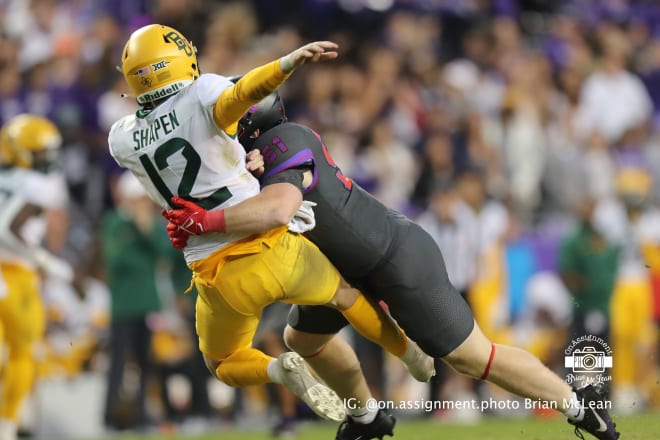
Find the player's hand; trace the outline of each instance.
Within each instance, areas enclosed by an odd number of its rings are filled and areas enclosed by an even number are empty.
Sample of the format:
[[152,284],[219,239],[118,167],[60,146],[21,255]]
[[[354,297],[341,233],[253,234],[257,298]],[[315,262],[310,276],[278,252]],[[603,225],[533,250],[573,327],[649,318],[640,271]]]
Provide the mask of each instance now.
[[175,249],[184,249],[187,243],[187,241],[190,235],[189,233],[178,226],[171,222],[168,222],[166,228],[170,241],[172,245]]
[[321,61],[334,59],[338,57],[338,52],[335,50],[339,48],[336,43],[329,41],[319,41],[315,42],[309,43],[293,51],[280,59],[280,66],[285,73],[290,73],[296,68],[306,63],[315,63]]
[[246,158],[246,166],[247,170],[251,172],[255,177],[259,178],[263,174],[265,170],[263,157],[261,153],[258,149],[254,149],[247,153]]
[[171,200],[176,209],[167,210],[163,212],[163,216],[171,223],[190,235],[197,235],[202,234],[208,231],[207,224],[207,211],[193,202],[174,196]]

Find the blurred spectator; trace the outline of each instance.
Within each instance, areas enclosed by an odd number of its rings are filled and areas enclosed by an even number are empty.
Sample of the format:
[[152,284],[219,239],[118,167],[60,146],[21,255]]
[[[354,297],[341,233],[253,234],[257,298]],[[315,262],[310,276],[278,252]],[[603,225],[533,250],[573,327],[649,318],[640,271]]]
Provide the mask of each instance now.
[[573,321],[570,332],[570,337],[574,339],[584,335],[593,335],[609,342],[610,332],[610,302],[613,292],[619,261],[620,249],[617,245],[610,242],[596,226],[593,218],[596,202],[592,199],[587,199],[579,207],[579,223],[573,232],[562,243],[559,259],[559,271],[561,278],[573,297]]
[[19,99],[19,90],[21,86],[21,81],[20,72],[16,66],[8,59],[9,63],[0,66],[0,117],[3,124],[15,116],[26,111],[23,107]]
[[448,183],[436,184],[430,197],[431,202],[429,208],[417,218],[417,223],[427,231],[438,245],[443,254],[450,281],[461,293],[465,297],[476,276],[479,253],[479,230],[471,209]]
[[550,101],[553,97],[553,91],[551,86],[549,66],[544,58],[532,53],[523,53],[509,60],[510,64],[508,68],[510,82],[503,96],[500,109],[498,129],[499,135],[495,142],[502,159],[514,210],[518,217],[528,224],[532,223],[532,214],[541,202],[540,184],[545,166],[545,161],[549,144],[549,135],[548,130]]
[[[157,348],[159,340],[163,349],[161,358],[157,365],[161,388],[161,394],[167,422],[181,423],[181,431],[195,433],[207,429],[213,422],[214,411],[211,405],[209,395],[209,379],[213,377],[206,366],[201,353],[197,348],[198,344],[195,327],[195,306],[197,295],[196,288],[190,288],[192,273],[186,264],[181,252],[175,249],[169,265],[165,266],[161,279],[166,286],[171,281],[172,295],[166,303],[165,320],[160,320],[163,324],[159,337],[155,338],[153,346]],[[177,406],[173,403],[175,393],[167,380],[179,374],[186,379],[190,390],[189,399],[181,405]]]
[[[146,389],[151,367],[151,332],[147,320],[148,316],[161,308],[156,279],[157,264],[161,256],[170,254],[170,247],[160,217],[138,180],[126,171],[118,179],[116,189],[117,209],[105,218],[102,230],[102,249],[107,271],[107,280],[111,293],[111,314],[110,367],[108,372],[107,393],[104,421],[108,428],[119,429],[132,426],[147,427],[150,422],[146,406]],[[140,372],[135,407],[135,419],[127,423],[121,420],[119,413],[122,396],[122,381],[129,353],[133,355]]]
[[546,365],[558,373],[564,366],[564,350],[572,315],[571,296],[556,273],[546,271],[537,273],[528,280],[525,294],[526,312],[516,324],[514,330],[515,343],[535,354]]
[[497,200],[488,198],[484,172],[480,168],[472,167],[464,170],[457,176],[457,192],[469,208],[477,231],[477,261],[475,277],[468,294],[468,299],[478,322],[485,334],[493,340],[498,341],[499,335],[502,330],[506,330],[509,318],[508,297],[506,290],[504,249],[505,237],[509,223],[509,214],[505,206]]
[[652,285],[653,270],[648,270],[658,257],[657,245],[660,241],[660,213],[649,204],[652,185],[651,177],[642,167],[624,166],[618,170],[615,181],[616,197],[602,200],[595,212],[595,222],[621,250],[615,288],[612,298],[611,336],[612,346],[616,352],[617,362],[613,369],[613,375],[616,380],[613,389],[618,410],[628,413],[642,410],[649,396],[644,386],[652,375],[648,368],[640,368],[638,360],[654,355],[653,300]]
[[450,137],[446,134],[442,132],[434,132],[424,141],[422,146],[423,160],[419,177],[417,180],[412,197],[413,202],[419,207],[424,208],[430,200],[436,189],[447,188],[452,185],[454,177],[455,168],[453,158],[453,148]]
[[[479,257],[478,226],[473,213],[448,182],[436,182],[431,194],[429,208],[419,216],[417,221],[431,236],[442,252],[450,281],[463,296],[466,298],[476,276]],[[472,381],[453,372],[441,359],[436,359],[436,375],[431,379],[430,386],[429,400],[434,401],[449,398],[455,398],[468,399],[475,398]],[[466,412],[461,414],[457,412],[452,416],[461,416],[474,417],[476,413]],[[455,382],[450,392],[446,389],[448,381]]]
[[639,67],[645,84],[649,92],[653,104],[655,117],[654,120],[656,127],[660,113],[660,40],[657,36],[649,42],[647,47],[643,49]]
[[610,146],[604,137],[599,133],[594,133],[587,141],[587,143],[584,154],[584,167],[586,188],[585,189],[587,195],[596,200],[609,199],[615,196],[615,181],[616,165],[614,159],[609,149]]
[[365,148],[364,153],[357,157],[362,177],[358,179],[358,183],[363,183],[366,188],[385,205],[401,212],[408,212],[408,203],[417,172],[412,151],[395,137],[393,129],[386,120],[382,119],[376,122],[371,131],[371,144]]
[[630,43],[623,32],[610,25],[607,30],[601,33],[599,42],[602,52],[599,69],[587,78],[582,87],[580,99],[580,106],[575,120],[576,130],[582,139],[587,139],[595,134],[601,135],[609,142],[618,142],[628,130],[637,128],[649,122],[652,114],[652,104],[647,91],[641,80],[626,69],[631,50]]

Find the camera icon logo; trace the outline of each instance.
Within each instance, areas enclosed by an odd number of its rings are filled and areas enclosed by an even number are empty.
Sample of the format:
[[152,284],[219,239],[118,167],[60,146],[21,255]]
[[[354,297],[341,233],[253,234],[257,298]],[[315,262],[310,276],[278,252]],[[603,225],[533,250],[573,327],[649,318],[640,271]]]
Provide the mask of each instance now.
[[600,351],[592,346],[585,346],[584,348],[575,350],[570,356],[565,356],[565,368],[571,368],[574,373],[603,373],[606,368],[612,368],[612,356],[608,356],[604,351]]

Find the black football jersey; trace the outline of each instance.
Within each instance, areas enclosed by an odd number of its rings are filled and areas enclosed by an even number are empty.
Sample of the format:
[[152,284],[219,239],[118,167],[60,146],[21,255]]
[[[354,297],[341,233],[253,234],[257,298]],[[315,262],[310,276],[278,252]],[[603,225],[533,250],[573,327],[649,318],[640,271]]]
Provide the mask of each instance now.
[[[460,345],[472,333],[474,318],[468,305],[449,280],[441,251],[428,233],[401,214],[389,209],[341,173],[318,134],[306,127],[292,123],[284,123],[273,128],[261,135],[255,144],[261,150],[264,157],[266,171],[262,181],[266,182],[277,174],[284,180],[298,183],[301,172],[292,170],[287,177],[280,172],[313,165],[314,176],[311,185],[304,189],[305,199],[317,203],[315,207],[316,227],[306,234],[334,264],[348,282],[376,301],[385,301],[393,317],[410,338],[418,343],[424,351],[435,357],[443,357]],[[339,311],[325,307],[293,305],[287,322],[298,331],[317,333],[335,333],[348,323]]]
[[344,176],[318,134],[308,127],[293,123],[283,123],[263,133],[253,146],[260,149],[264,158],[265,166],[264,180],[285,170],[308,165],[313,165],[313,180],[309,187],[304,188],[304,198],[317,204],[314,208],[317,226],[306,234],[324,253],[344,276],[351,279],[364,277],[385,258],[392,243],[398,225],[410,221],[395,211],[389,209],[350,179]]

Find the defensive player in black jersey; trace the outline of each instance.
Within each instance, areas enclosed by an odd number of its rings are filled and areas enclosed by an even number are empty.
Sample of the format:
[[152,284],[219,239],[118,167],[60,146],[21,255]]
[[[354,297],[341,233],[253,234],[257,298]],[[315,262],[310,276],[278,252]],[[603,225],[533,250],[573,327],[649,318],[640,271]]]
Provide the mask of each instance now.
[[[239,139],[248,151],[258,149],[263,156],[264,172],[261,178],[262,185],[285,182],[295,185],[303,192],[305,200],[315,203],[316,227],[306,234],[328,257],[347,280],[375,301],[384,301],[402,329],[429,355],[441,358],[458,371],[471,377],[490,381],[517,395],[546,403],[567,415],[578,436],[580,428],[603,440],[617,439],[619,435],[608,413],[603,387],[590,385],[575,391],[530,353],[515,347],[494,344],[487,339],[476,324],[469,306],[449,281],[441,252],[431,237],[419,226],[398,212],[389,209],[344,175],[333,160],[319,135],[308,127],[287,122],[282,102],[276,93],[251,108],[239,124]],[[337,440],[381,438],[392,431],[394,420],[390,415],[367,407],[368,390],[353,350],[334,335],[348,323],[340,313],[325,307],[292,306],[285,339],[290,348],[300,353],[330,387],[347,400],[349,416],[337,433]],[[186,240],[179,231],[170,238],[174,240]],[[358,405],[350,406],[351,400]]]

